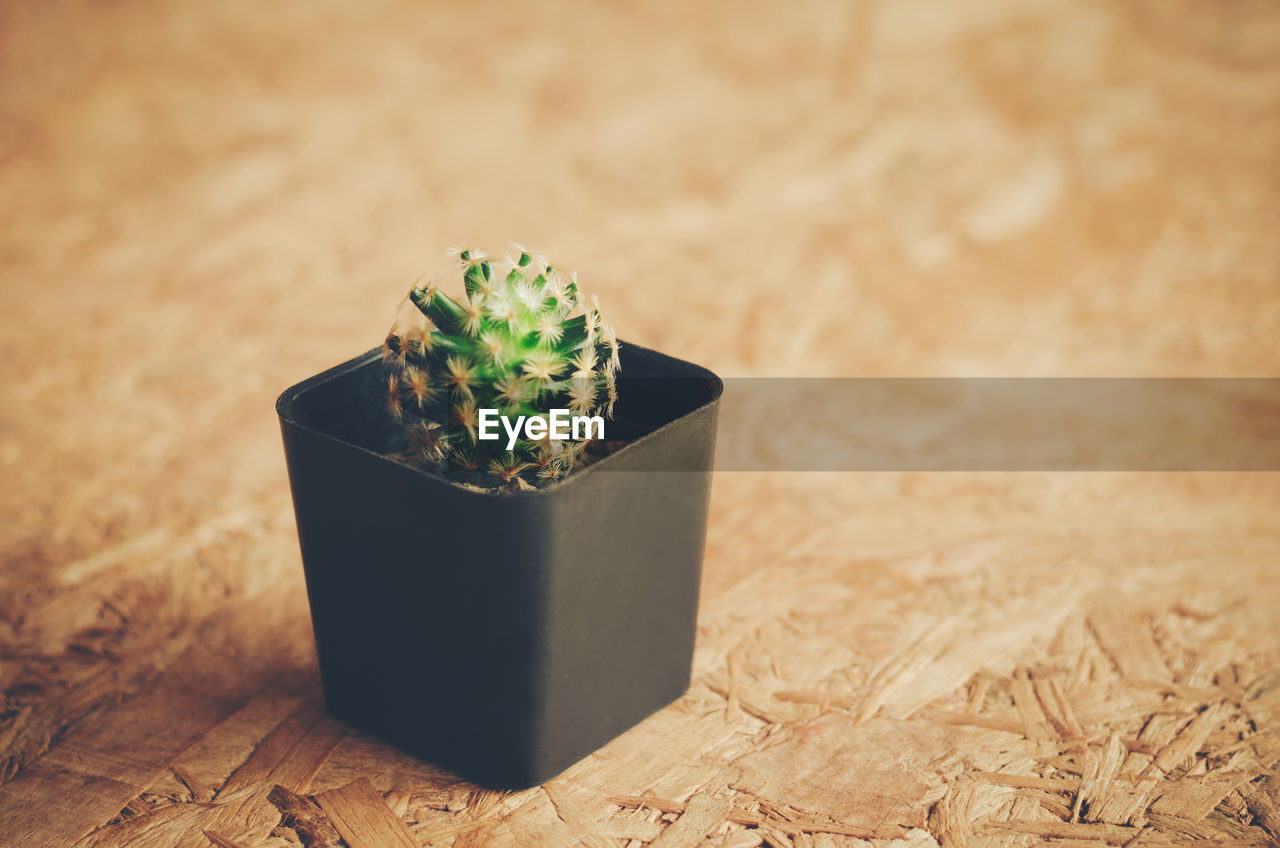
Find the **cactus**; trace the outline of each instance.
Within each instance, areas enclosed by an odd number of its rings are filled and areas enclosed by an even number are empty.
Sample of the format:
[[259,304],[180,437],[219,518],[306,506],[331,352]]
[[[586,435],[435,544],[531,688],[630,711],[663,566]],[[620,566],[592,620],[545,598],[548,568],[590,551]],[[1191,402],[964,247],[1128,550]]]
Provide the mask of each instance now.
[[594,295],[585,304],[574,274],[563,274],[540,256],[514,244],[510,255],[498,260],[473,249],[452,250],[463,277],[465,297],[456,301],[432,282],[414,284],[382,349],[387,369],[388,409],[393,417],[404,423],[412,460],[450,477],[489,488],[517,489],[547,485],[569,474],[578,463],[589,439],[519,441],[508,451],[506,435],[496,441],[478,439],[479,409],[494,408],[502,415],[544,416],[561,407],[574,415],[613,417],[619,367],[619,344],[611,326],[604,322]]

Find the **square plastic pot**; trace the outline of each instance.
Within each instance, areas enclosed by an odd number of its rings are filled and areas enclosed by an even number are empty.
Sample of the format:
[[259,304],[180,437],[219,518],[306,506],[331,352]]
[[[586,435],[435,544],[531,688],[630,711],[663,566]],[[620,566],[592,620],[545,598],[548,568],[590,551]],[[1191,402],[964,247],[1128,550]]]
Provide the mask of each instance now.
[[606,436],[632,439],[625,447],[547,488],[511,494],[472,491],[386,456],[403,447],[403,432],[384,410],[385,375],[376,349],[287,389],[277,400],[326,705],[336,717],[472,781],[491,787],[522,788],[542,783],[683,694],[689,686],[721,380],[707,369],[624,342],[617,407]]

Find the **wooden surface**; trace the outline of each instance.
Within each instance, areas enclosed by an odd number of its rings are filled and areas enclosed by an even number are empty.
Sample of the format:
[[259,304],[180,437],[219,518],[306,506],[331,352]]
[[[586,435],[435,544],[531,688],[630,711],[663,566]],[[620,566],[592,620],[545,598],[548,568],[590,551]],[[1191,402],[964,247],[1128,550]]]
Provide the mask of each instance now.
[[89,846],[506,845],[935,846],[1268,845],[1280,838],[1280,480],[1268,474],[719,474],[715,481],[694,683],[687,696],[544,787],[511,794],[477,790],[324,717],[273,401],[283,387],[379,343],[405,287],[451,243],[536,245],[582,275],[626,337],[736,375],[1278,376],[1280,362],[1280,8],[1269,2],[885,2],[876,3],[532,4],[39,2],[0,5],[0,271],[3,275],[0,419],[0,845]]

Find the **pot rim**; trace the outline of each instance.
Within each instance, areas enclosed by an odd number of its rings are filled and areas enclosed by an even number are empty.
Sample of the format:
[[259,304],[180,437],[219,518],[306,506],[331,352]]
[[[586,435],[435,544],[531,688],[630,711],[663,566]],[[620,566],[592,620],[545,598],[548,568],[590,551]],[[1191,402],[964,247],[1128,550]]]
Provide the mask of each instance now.
[[625,340],[618,340],[622,349],[632,348],[661,358],[666,364],[686,373],[679,376],[704,380],[710,389],[710,397],[685,413],[628,442],[619,449],[562,479],[542,487],[511,492],[472,489],[446,477],[392,458],[298,421],[292,414],[292,407],[302,396],[326,383],[381,359],[381,348],[377,347],[290,386],[279,395],[276,402],[276,411],[282,423],[407,469],[433,480],[448,484],[458,492],[482,498],[497,497],[501,498],[551,496],[564,491],[578,479],[598,468],[608,472],[616,457],[632,452],[632,448],[643,444],[671,425],[695,415],[716,404],[723,394],[723,380],[715,373],[704,367]]

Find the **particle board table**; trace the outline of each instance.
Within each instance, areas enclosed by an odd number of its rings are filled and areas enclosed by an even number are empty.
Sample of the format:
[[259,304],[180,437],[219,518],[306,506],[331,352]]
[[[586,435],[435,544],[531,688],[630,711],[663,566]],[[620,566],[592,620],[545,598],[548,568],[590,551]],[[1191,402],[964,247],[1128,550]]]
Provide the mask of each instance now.
[[[451,243],[530,242],[578,272],[625,336],[736,376],[1273,377],[1280,362],[1280,9],[1268,2],[846,2],[587,5],[548,3],[7,4],[0,9],[0,258],[4,297],[0,398],[0,844],[14,848],[570,845],[609,846],[1269,846],[1280,840],[1280,478],[1273,472],[717,472],[692,687],[686,696],[544,786],[512,794],[476,788],[324,716],[273,401],[283,387],[378,344],[405,289]],[[750,422],[767,448],[769,420]]]

